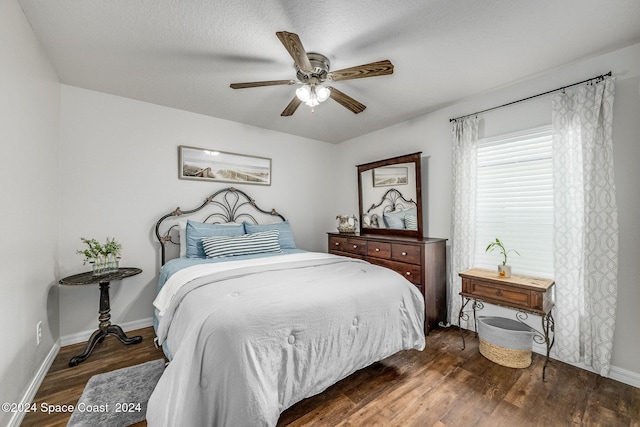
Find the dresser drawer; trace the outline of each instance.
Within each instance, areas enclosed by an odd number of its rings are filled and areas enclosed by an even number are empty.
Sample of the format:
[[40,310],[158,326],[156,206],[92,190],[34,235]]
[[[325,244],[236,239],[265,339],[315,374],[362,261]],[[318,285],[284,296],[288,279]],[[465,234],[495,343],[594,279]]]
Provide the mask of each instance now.
[[390,269],[395,271],[400,274],[412,283],[420,287],[422,286],[422,281],[421,266],[412,264],[404,263],[388,260],[374,258],[371,257],[366,259],[371,263],[382,266]]
[[345,252],[350,254],[366,256],[366,240],[355,238],[336,236],[329,236],[329,250],[333,252]]
[[369,241],[367,244],[367,256],[385,259],[391,259],[391,244],[383,242]]
[[404,262],[414,264],[421,264],[421,247],[417,245],[410,245],[406,244],[392,243],[391,246],[391,259],[394,261]]

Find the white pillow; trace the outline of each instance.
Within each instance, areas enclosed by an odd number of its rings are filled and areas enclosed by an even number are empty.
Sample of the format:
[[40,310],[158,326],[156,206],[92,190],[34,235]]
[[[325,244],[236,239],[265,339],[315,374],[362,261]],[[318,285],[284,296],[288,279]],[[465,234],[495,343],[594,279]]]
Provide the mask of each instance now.
[[180,252],[180,258],[185,258],[186,256],[187,249],[186,240],[186,229],[187,221],[185,220],[180,220],[178,223],[179,232]]

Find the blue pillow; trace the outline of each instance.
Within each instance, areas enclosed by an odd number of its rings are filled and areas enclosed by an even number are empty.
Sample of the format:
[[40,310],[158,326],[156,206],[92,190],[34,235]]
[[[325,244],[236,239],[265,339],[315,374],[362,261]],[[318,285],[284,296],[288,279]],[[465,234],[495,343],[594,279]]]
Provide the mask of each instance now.
[[199,223],[188,219],[186,227],[186,258],[207,258],[202,243],[202,238],[214,236],[239,236],[245,234],[244,224],[211,224]]
[[413,207],[405,210],[397,210],[390,212],[384,212],[383,216],[383,220],[387,228],[400,229],[405,229],[405,216],[417,216],[417,207]]
[[279,230],[279,244],[282,249],[296,249],[297,247],[295,243],[293,235],[289,221],[283,221],[285,222],[270,224],[253,224],[246,222],[244,224],[246,233],[252,233],[271,230]]
[[390,212],[383,212],[383,220],[386,228],[399,229],[405,229],[404,218],[405,215],[403,211],[392,211]]

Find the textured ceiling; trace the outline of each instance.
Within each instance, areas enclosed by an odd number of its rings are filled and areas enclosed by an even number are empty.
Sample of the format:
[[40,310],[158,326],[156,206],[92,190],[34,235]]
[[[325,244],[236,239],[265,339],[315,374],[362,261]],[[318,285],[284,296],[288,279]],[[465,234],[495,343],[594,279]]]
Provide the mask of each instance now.
[[[472,95],[499,87],[583,58],[640,41],[640,0],[487,0],[479,1],[457,0],[316,0],[312,2],[277,0],[245,1],[223,0],[18,0],[62,83],[334,143],[342,141],[402,122]],[[295,86],[277,86],[232,90],[229,83],[296,78],[292,59],[275,35],[276,30],[298,33],[306,50],[322,53],[330,58],[332,71],[388,58],[395,65],[394,75],[338,82],[334,86],[367,106],[363,113],[356,115],[330,99],[316,108],[314,113],[302,104],[291,118],[279,116],[294,94]]]

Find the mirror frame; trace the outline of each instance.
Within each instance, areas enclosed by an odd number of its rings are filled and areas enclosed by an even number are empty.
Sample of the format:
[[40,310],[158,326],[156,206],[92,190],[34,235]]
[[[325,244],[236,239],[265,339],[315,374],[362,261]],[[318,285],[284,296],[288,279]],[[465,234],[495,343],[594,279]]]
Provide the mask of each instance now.
[[[423,237],[422,191],[421,178],[421,152],[414,153],[377,161],[360,165],[357,165],[358,175],[359,222],[360,234],[371,234],[390,235],[421,238]],[[363,216],[365,211],[363,208],[362,173],[375,168],[399,164],[403,163],[414,163],[415,167],[415,174],[416,192],[417,218],[418,226],[416,230],[378,228],[367,228],[363,227]]]

